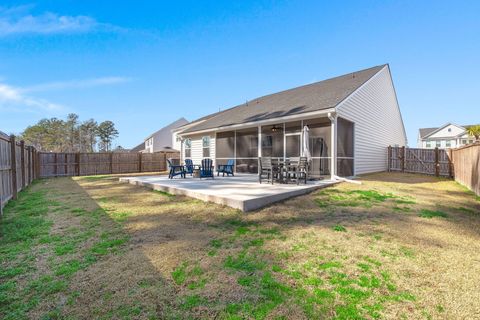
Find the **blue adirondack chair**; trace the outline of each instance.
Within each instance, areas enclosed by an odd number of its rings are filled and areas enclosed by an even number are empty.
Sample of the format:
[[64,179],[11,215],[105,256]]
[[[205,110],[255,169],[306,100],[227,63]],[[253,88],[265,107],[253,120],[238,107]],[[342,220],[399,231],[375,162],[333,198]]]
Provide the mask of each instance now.
[[183,165],[176,165],[172,163],[172,159],[167,159],[167,161],[169,169],[169,179],[173,179],[173,177],[179,175],[183,178],[185,178],[186,174],[185,169]]
[[192,160],[190,159],[185,159],[185,170],[186,174],[188,174],[193,175],[193,174],[195,167]]
[[207,158],[202,160],[200,170],[200,179],[209,177],[214,178],[214,174],[213,161],[210,159]]
[[226,173],[228,177],[230,175],[234,176],[234,161],[233,159],[229,159],[225,165],[218,165],[217,170],[217,176],[221,173],[222,173],[224,177]]

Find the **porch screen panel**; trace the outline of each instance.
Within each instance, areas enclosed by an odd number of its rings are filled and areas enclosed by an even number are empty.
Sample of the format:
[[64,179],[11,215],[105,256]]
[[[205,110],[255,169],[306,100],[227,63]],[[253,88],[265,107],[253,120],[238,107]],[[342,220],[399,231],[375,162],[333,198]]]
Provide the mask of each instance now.
[[339,117],[337,120],[337,174],[343,177],[354,176],[354,124],[349,121]]
[[285,133],[301,133],[302,128],[301,123],[301,121],[296,121],[292,122],[289,122],[285,123]]
[[276,157],[283,158],[284,154],[284,145],[283,147],[284,140],[283,123],[269,126],[262,126],[262,157]]
[[312,158],[312,161],[310,165],[310,176],[314,177],[318,177],[326,175],[330,175],[330,165],[331,127],[330,120],[326,118],[319,118],[317,119],[304,120],[303,124],[309,127],[309,147]]
[[258,128],[248,128],[250,129],[240,130],[236,131],[236,168],[237,172],[256,173],[258,172]]
[[230,131],[226,132],[217,133],[216,138],[216,161],[217,165],[222,164],[226,164],[229,159],[234,159],[235,137],[235,131]]

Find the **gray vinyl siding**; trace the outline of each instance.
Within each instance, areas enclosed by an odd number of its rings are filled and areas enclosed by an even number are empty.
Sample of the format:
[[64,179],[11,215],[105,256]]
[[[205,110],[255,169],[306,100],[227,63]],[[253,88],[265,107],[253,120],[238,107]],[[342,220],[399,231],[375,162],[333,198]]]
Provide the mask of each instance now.
[[337,109],[337,115],[355,123],[354,136],[355,175],[383,171],[387,171],[387,147],[390,145],[396,145],[405,146],[407,143],[404,126],[388,66],[385,67],[361,87],[342,103]]

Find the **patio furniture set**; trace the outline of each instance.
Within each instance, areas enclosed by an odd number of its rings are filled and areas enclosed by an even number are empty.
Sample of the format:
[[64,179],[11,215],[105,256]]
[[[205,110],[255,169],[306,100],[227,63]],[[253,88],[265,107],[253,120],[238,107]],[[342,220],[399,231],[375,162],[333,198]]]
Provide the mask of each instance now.
[[259,160],[259,183],[262,183],[262,179],[272,184],[276,182],[281,183],[288,183],[295,181],[298,185],[301,181],[306,185],[308,178],[308,161],[307,157],[294,157],[285,159],[281,158],[261,157]]
[[[204,178],[214,178],[214,168],[212,159],[206,158],[201,161],[201,165],[195,165],[191,159],[186,159],[184,165],[178,164],[174,164],[172,159],[167,159],[169,170],[169,178],[172,179],[176,176],[180,175],[182,178],[186,178],[187,173],[193,177]],[[217,177],[221,172],[225,177],[225,174],[234,176],[234,164],[233,160],[228,160],[227,164],[217,166]]]
[[[289,183],[294,181],[298,185],[301,181],[306,184],[308,177],[308,161],[307,157],[280,158],[264,157],[259,157],[259,183],[265,180],[271,184],[278,183]],[[167,159],[169,170],[169,179],[173,179],[176,176],[180,176],[185,179],[187,174],[195,178],[214,178],[214,168],[212,159],[206,158],[201,161],[201,165],[195,165],[191,159],[186,159],[184,164],[174,164],[172,159]],[[229,159],[227,163],[218,165],[216,171],[218,177],[222,172],[222,176],[234,176],[234,159]]]

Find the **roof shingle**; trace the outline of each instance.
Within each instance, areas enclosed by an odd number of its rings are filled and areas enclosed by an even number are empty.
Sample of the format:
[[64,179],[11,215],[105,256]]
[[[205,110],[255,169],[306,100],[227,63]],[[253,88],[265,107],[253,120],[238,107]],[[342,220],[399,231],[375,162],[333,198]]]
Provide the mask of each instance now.
[[257,98],[240,105],[194,121],[191,123],[200,122],[188,128],[182,133],[188,133],[239,124],[249,122],[253,122],[271,119],[291,115],[334,108],[368,80],[387,65],[378,66],[333,78],[310,84],[272,94]]

